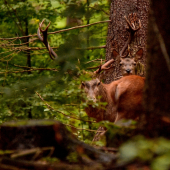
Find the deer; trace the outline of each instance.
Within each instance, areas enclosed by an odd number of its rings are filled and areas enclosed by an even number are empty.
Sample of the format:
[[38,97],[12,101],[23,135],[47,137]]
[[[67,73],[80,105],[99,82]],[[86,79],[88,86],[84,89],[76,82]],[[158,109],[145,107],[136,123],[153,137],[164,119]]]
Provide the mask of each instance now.
[[[137,120],[139,117],[140,113],[142,113],[143,109],[142,101],[144,84],[145,82],[145,78],[137,75],[130,75],[122,77],[118,80],[114,81],[109,84],[105,84],[100,81],[98,77],[89,81],[82,82],[81,87],[81,88],[87,96],[87,100],[95,103],[98,102],[105,102],[108,104],[104,107],[106,108],[95,107],[90,103],[85,109],[86,112],[89,117],[91,117],[95,118],[97,122],[104,120],[108,120],[108,121],[116,123],[118,121],[122,119],[132,119]],[[109,69],[108,65],[114,62],[113,58],[107,62],[103,65],[96,71],[93,73],[97,74],[101,72],[103,70]]]
[[[141,59],[143,55],[143,49],[141,48],[136,52],[135,56],[132,57],[131,53],[130,55],[130,49],[129,45],[131,41],[134,37],[135,33],[141,28],[141,23],[140,18],[138,22],[138,27],[136,27],[137,22],[137,18],[135,13],[133,14],[129,14],[129,19],[130,17],[129,21],[125,15],[125,19],[127,23],[127,28],[126,28],[129,33],[129,36],[122,49],[119,54],[114,48],[113,53],[113,57],[115,58],[120,57],[120,63],[121,72],[123,76],[135,74],[137,74],[137,69],[140,67],[142,67],[137,61]],[[128,48],[127,52],[125,55],[124,53],[127,48]],[[138,65],[138,67],[135,66]],[[142,68],[141,69],[142,71]]]

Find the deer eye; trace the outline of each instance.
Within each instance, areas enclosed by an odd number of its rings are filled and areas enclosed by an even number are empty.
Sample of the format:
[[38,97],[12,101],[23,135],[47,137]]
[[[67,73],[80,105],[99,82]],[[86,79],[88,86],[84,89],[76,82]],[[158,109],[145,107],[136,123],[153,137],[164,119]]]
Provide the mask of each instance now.
[[101,82],[99,82],[98,81],[97,86],[99,86]]

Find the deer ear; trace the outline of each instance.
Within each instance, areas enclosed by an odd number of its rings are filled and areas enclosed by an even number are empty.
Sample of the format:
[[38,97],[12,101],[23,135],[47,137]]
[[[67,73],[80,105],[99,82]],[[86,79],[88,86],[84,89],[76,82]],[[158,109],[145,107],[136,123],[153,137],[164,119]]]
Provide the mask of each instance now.
[[119,57],[119,54],[114,48],[113,53],[113,58],[117,58],[118,55]]
[[135,59],[136,60],[138,60],[142,58],[143,54],[143,49],[141,48],[136,52]]
[[81,82],[81,88],[85,87],[85,83],[83,82]]
[[96,78],[97,84],[98,85],[100,85],[101,82],[99,78]]

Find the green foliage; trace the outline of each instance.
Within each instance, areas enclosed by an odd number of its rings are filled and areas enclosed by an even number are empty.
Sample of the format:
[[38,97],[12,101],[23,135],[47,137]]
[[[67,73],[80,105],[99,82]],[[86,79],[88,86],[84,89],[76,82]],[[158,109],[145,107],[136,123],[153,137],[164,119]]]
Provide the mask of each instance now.
[[105,121],[98,123],[98,127],[103,126],[107,128],[106,132],[105,137],[102,136],[100,141],[95,143],[99,145],[104,145],[104,144],[109,147],[119,148],[119,158],[117,161],[117,165],[120,166],[126,167],[127,164],[133,163],[141,165],[145,165],[152,169],[153,170],[166,170],[170,169],[170,161],[169,163],[170,155],[170,143],[169,139],[166,139],[162,137],[150,139],[145,137],[141,135],[136,136],[134,133],[134,128],[136,128],[136,122],[128,120],[124,120],[115,124]]
[[120,162],[131,162],[135,160],[138,161],[148,164],[153,170],[168,170],[170,167],[170,161],[169,163],[170,155],[170,141],[166,139],[162,138],[152,139],[147,139],[142,136],[137,136],[135,137],[129,141],[123,144],[120,149]]
[[110,122],[103,122],[106,128],[107,128],[106,137],[106,141],[107,141],[106,145],[110,147],[116,147],[116,148],[120,147],[120,145],[130,139],[131,136],[133,136],[134,129],[136,128],[136,122],[131,120],[122,120],[120,121],[115,124],[114,124]]
[[[81,81],[89,80],[89,75],[85,73],[88,67],[92,67],[100,65],[100,61],[87,63],[92,60],[104,58],[105,54],[105,49],[86,50],[90,47],[105,45],[107,30],[107,23],[98,24],[88,27],[48,35],[49,44],[53,47],[58,47],[54,49],[59,57],[55,62],[51,60],[46,49],[36,50],[32,49],[36,47],[40,48],[44,47],[43,43],[38,40],[36,36],[28,38],[21,38],[22,36],[35,35],[37,31],[38,25],[44,18],[46,19],[44,23],[43,28],[51,22],[48,32],[53,32],[70,26],[67,23],[69,19],[78,19],[82,25],[108,19],[109,3],[105,0],[91,1],[89,5],[83,0],[55,1],[57,0],[23,0],[6,0],[0,2],[0,38],[8,38],[0,40],[0,69],[1,67],[0,76],[0,123],[11,120],[26,119],[53,119],[61,121],[65,124],[73,126],[80,129],[96,129],[96,125],[89,122],[90,120],[84,111],[85,106],[81,99],[82,95],[80,88]],[[70,128],[79,139],[89,142],[93,137],[94,133],[83,130],[77,130]],[[35,69],[30,72],[29,69]],[[19,38],[12,38],[14,37],[21,37]]]

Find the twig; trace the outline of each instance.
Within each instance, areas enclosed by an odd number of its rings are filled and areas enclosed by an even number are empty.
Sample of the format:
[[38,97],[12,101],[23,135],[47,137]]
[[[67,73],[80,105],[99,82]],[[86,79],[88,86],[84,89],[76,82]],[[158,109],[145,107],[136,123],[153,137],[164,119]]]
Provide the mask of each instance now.
[[[6,46],[4,47],[11,46],[20,46],[32,43],[33,42],[36,40],[40,40],[37,38],[33,38],[35,39],[29,40],[29,42],[27,42],[19,44],[14,44],[8,43],[10,44],[3,43],[5,44],[0,44],[0,47],[4,48],[2,47]],[[14,39],[14,41],[15,41],[15,40]]]
[[23,66],[14,64],[15,67],[23,68],[30,69],[35,69],[33,67]]
[[[34,50],[43,50],[47,48],[45,47],[27,47],[23,50],[25,51]],[[58,49],[58,47],[51,47],[54,49]]]
[[[100,61],[101,63],[101,59],[93,59],[95,60],[91,60],[85,63],[86,64],[97,61]],[[104,62],[107,60],[102,60]]]
[[15,51],[15,49],[12,49],[12,50],[1,52],[0,54],[9,53],[7,52]]
[[79,26],[73,27],[66,29],[61,30],[49,33],[49,34],[53,34],[67,31],[75,29],[82,28],[90,26],[97,24],[102,23],[110,22],[112,20],[107,20],[105,21],[101,21],[90,24]]
[[[47,48],[43,47],[29,47],[24,46],[20,47],[6,47],[6,49],[20,50],[23,51],[36,50],[43,50]],[[59,47],[52,47],[53,49],[57,49]]]
[[5,60],[3,59],[7,58],[12,55],[16,53],[15,52],[17,51],[13,50],[14,52],[0,59],[1,60]]
[[46,52],[38,53],[32,53],[29,55],[41,55],[49,53],[47,50]]
[[[85,122],[96,123],[96,121],[93,121],[85,120]],[[83,121],[82,119],[78,118],[75,119]],[[68,111],[66,112],[69,112],[70,114],[74,114]]]
[[1,59],[0,60],[0,61],[5,62],[3,61],[7,62],[11,61],[13,59],[14,55],[15,55],[21,52],[20,50],[18,51],[15,53],[16,52],[11,53],[14,54],[11,58],[7,60],[4,60],[2,59],[8,57],[12,54],[8,54],[10,55],[4,57]]
[[[42,71],[46,70],[53,71],[59,71],[57,69],[51,68],[52,69],[48,68],[31,68],[33,69],[26,70],[16,71],[12,71],[0,72],[0,74],[13,73],[19,73],[28,72],[40,70]],[[30,68],[32,67],[27,67]]]
[[[3,48],[8,49],[19,50],[23,51],[38,50],[43,50],[47,48],[45,47],[25,47],[27,46],[19,47],[6,47],[8,46],[4,47],[3,45]],[[107,46],[95,46],[97,47],[93,47],[81,48],[77,48],[75,49],[82,50],[90,50],[104,48]],[[58,49],[58,47],[51,47],[54,49]]]
[[68,124],[61,123],[67,126],[71,126],[69,127],[79,130],[85,130],[91,132],[103,132],[101,131],[93,130],[81,128],[78,128],[72,125]]
[[99,11],[105,12],[104,13],[109,16],[109,13],[108,13],[102,9],[98,9],[94,7],[88,7]]
[[80,48],[77,49],[84,50],[91,50],[95,49],[106,48],[106,45],[102,45],[104,46],[97,46],[84,48],[80,49]]
[[60,111],[56,110],[51,106],[47,103],[45,101],[42,97],[37,91],[36,93],[39,97],[45,104],[49,109],[54,111],[60,113],[69,118],[73,118],[74,119],[84,121],[86,122],[97,123],[93,121],[88,121],[80,119],[79,118],[70,116]]
[[14,159],[19,158],[21,158],[27,155],[34,154],[34,156],[32,160],[36,160],[34,159],[43,152],[46,151],[50,150],[50,152],[49,156],[51,156],[54,151],[54,147],[44,147],[42,148],[34,148],[30,149],[22,150],[16,153],[11,154],[11,156],[10,157]]

